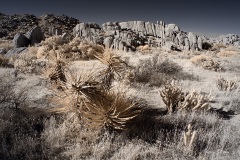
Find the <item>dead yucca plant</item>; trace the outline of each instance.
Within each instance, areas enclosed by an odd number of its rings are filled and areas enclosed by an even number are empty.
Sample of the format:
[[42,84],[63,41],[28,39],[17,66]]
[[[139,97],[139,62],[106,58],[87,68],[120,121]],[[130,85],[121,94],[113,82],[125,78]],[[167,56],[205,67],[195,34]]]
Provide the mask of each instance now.
[[171,113],[175,110],[177,106],[179,101],[180,101],[182,95],[182,91],[180,87],[176,86],[176,85],[173,80],[170,84],[169,82],[163,87],[165,88],[161,91],[160,92],[160,96],[161,96],[163,101],[167,107],[167,111],[170,113]]
[[227,80],[223,78],[220,76],[219,76],[217,80],[216,84],[219,90],[224,91],[231,91],[237,88],[236,81],[237,80]]
[[121,130],[126,129],[127,125],[127,123],[137,116],[139,116],[138,115],[140,111],[135,103],[128,99],[121,93],[108,93],[107,97],[104,99],[99,99],[94,103],[88,103],[87,106],[86,110],[84,111],[83,116],[88,123],[89,123],[91,127],[98,128],[105,128],[103,127],[110,128]]
[[120,56],[114,55],[110,49],[107,49],[104,53],[99,55],[95,55],[95,57],[108,67],[102,71],[103,78],[102,79],[103,87],[104,85],[105,89],[109,90],[114,79],[115,79],[115,75],[121,77],[120,73],[125,70],[128,66],[128,64],[122,60]]
[[64,91],[65,90],[69,92],[69,94],[75,95],[77,97],[84,97],[92,100],[100,98],[100,97],[103,93],[101,90],[100,82],[98,81],[96,77],[96,73],[89,71],[80,71],[80,72],[77,70],[68,70],[65,75],[66,75],[66,82],[61,83],[63,84]]
[[192,110],[190,111],[199,110],[206,110],[210,109],[210,107],[209,102],[208,104],[210,97],[210,93],[208,96],[197,93],[193,88],[191,92],[187,94],[183,97],[182,97],[181,101],[178,102],[177,108],[180,110]]
[[82,109],[85,108],[87,103],[93,103],[97,100],[100,99],[104,99],[104,92],[101,91],[99,85],[101,83],[97,82],[97,81],[93,72],[86,72],[75,70],[67,70],[66,69],[65,74],[66,81],[57,83],[58,86],[52,88],[58,88],[56,87],[60,86],[61,90],[56,89],[52,91],[56,94],[55,95],[51,100],[55,105],[56,103],[56,107],[49,109],[53,112],[61,113],[62,112],[71,111],[77,113],[81,115]]
[[44,69],[43,68],[43,73],[44,77],[54,81],[59,80],[65,82],[66,80],[65,74],[65,70],[66,70],[69,63],[66,59],[64,55],[58,52],[56,52],[54,51],[49,57],[49,61],[50,61],[49,65]]

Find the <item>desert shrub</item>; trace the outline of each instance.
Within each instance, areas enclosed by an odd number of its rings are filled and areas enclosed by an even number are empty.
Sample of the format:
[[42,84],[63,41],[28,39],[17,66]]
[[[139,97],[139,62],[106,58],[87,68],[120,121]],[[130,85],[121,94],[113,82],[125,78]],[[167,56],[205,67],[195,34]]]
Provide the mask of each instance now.
[[239,55],[240,51],[238,50],[240,49],[234,46],[227,46],[229,47],[219,50],[221,51],[217,53],[218,56],[225,57],[229,57]]
[[204,69],[216,71],[224,71],[224,69],[220,64],[220,63],[214,60],[209,56],[202,54],[194,57],[193,57],[190,59],[192,63],[193,63],[198,66],[202,66]]
[[104,53],[104,49],[103,46],[96,44],[87,43],[83,43],[78,46],[78,47],[81,52],[84,59],[93,59],[97,58],[94,56],[99,55]]
[[46,46],[48,46],[46,47],[50,50],[56,47],[63,45],[65,43],[66,43],[61,36],[51,36],[53,37],[46,38],[44,42],[43,40],[41,43],[41,45]]
[[195,77],[182,71],[182,67],[175,63],[167,59],[162,59],[158,57],[154,56],[152,58],[145,60],[140,61],[138,66],[134,68],[133,74],[135,78],[131,78],[131,82],[146,83],[147,83],[151,86],[160,86],[164,84],[169,80],[176,79],[195,79]]
[[2,40],[0,40],[0,48],[3,48],[6,52],[13,48],[13,44],[12,41]]
[[0,66],[2,67],[6,67],[11,66],[9,63],[9,59],[7,58],[2,55],[0,55]]

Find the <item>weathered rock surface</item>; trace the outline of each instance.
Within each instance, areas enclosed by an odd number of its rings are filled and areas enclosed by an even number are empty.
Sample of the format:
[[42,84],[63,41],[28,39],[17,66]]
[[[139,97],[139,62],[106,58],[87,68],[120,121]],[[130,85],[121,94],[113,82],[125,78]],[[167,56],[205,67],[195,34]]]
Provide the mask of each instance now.
[[31,41],[24,35],[20,33],[19,33],[15,35],[13,41],[13,45],[15,48],[24,47],[28,47],[30,45]]
[[102,24],[102,27],[101,27],[94,23],[81,23],[75,26],[73,30],[74,36],[78,36],[83,38],[90,42],[95,43],[99,43],[105,45],[106,47],[129,51],[129,49],[134,50],[141,45],[147,45],[156,47],[160,47],[164,46],[168,50],[174,48],[180,50],[190,50],[188,49],[195,50],[202,49],[202,38],[193,33],[188,33],[181,31],[177,25],[173,24],[166,24],[161,21],[156,24],[150,22],[138,21],[129,21],[127,22],[109,22]]
[[30,40],[32,46],[33,45],[39,43],[43,40],[44,40],[44,35],[40,27],[37,26],[32,28],[26,33],[26,37]]
[[27,47],[22,47],[18,48],[14,48],[8,51],[5,55],[6,58],[9,58],[15,55],[17,55],[21,53],[22,53],[27,50]]
[[0,49],[0,54],[2,55],[6,54],[6,53],[5,49],[1,48]]

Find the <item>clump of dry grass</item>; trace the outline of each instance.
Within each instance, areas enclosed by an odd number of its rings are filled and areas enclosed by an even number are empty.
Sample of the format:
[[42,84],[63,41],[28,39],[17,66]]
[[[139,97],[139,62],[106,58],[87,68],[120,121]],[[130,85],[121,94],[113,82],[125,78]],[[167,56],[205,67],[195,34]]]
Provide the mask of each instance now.
[[193,80],[197,79],[194,76],[189,74],[182,71],[182,67],[175,63],[167,59],[161,57],[157,55],[154,55],[153,57],[146,60],[140,60],[139,65],[133,68],[130,78],[130,82],[134,82],[141,83],[149,84],[149,86],[158,86],[158,87],[165,84],[172,79],[181,80],[188,79]]
[[144,53],[149,53],[151,51],[151,47],[148,45],[141,45],[136,48],[136,49],[141,52]]
[[209,56],[203,54],[193,57],[190,59],[192,63],[193,63],[198,66],[202,66],[205,69],[216,71],[224,71],[224,69],[221,65],[220,67],[220,63],[214,60]]
[[221,51],[217,53],[218,56],[225,57],[229,57],[239,55],[240,51],[238,50],[240,49],[234,46],[230,46],[226,48],[219,50]]
[[195,56],[190,59],[192,63],[193,63],[197,65],[202,65],[200,64],[206,61],[208,61],[212,58],[211,57],[204,54],[199,55]]
[[6,52],[13,48],[13,44],[12,41],[2,40],[0,40],[0,48],[3,48]]
[[8,63],[9,61],[10,60],[2,55],[0,55],[0,66],[3,67],[9,66]]

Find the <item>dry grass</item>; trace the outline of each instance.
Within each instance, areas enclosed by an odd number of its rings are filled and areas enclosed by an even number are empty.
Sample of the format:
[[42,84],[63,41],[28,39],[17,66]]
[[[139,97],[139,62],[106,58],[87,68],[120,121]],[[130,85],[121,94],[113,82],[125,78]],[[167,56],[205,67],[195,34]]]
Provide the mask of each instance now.
[[193,80],[197,79],[194,76],[189,74],[182,71],[182,67],[175,63],[167,59],[163,58],[159,56],[154,56],[146,60],[141,60],[138,66],[133,69],[133,74],[134,78],[131,78],[130,82],[135,82],[139,83],[148,84],[151,86],[157,86],[159,87],[167,83],[167,81],[171,81],[172,79],[179,80],[184,80],[186,79]]
[[3,67],[9,66],[8,63],[9,61],[10,60],[2,55],[0,55],[0,66]]
[[13,44],[12,41],[2,40],[0,40],[0,48],[3,48],[6,52],[13,48]]
[[[33,65],[38,61],[46,61],[46,73],[48,78],[53,78],[55,83],[45,82],[54,88],[52,101],[42,98],[41,102],[45,101],[50,104],[41,103],[35,104],[36,99],[28,99],[24,91],[19,90],[19,81],[25,81],[18,75],[0,76],[0,159],[210,159],[214,157],[218,159],[239,159],[239,151],[240,131],[237,117],[233,113],[239,113],[239,89],[228,92],[223,92],[216,89],[216,99],[210,102],[210,97],[202,92],[192,91],[184,93],[181,88],[167,83],[167,80],[176,79],[183,80],[188,79],[192,80],[194,76],[183,73],[183,68],[170,60],[153,55],[149,59],[141,61],[139,65],[128,74],[124,75],[129,66],[118,56],[109,52],[102,52],[101,47],[95,50],[93,46],[78,38],[63,44],[60,39],[47,40],[43,46],[30,49],[29,53],[15,57],[14,61],[23,61],[22,65],[16,65],[19,69]],[[99,70],[89,71],[82,65],[75,69],[68,63],[74,53],[82,59],[88,52],[103,63],[105,67]],[[131,79],[128,85],[123,84],[125,91],[135,89],[134,82],[141,83],[147,90],[147,95],[142,102],[137,98],[132,98],[128,92],[114,92],[113,83],[117,89],[121,81],[120,75],[123,78],[127,76]],[[149,100],[152,95],[153,91],[157,93],[158,89],[162,90],[163,103],[159,102],[153,107]],[[228,110],[211,109],[207,112],[203,112],[210,107],[210,103]],[[196,61],[197,65],[206,61],[203,57]],[[169,111],[162,110],[165,101]],[[38,113],[31,107],[35,105],[39,107]],[[39,94],[38,89],[30,93]],[[136,94],[142,94],[142,90],[137,90]],[[167,84],[163,90],[159,86]],[[190,82],[196,85],[202,82]],[[65,78],[60,78],[60,72]],[[97,62],[92,60],[91,65]],[[194,111],[199,109],[204,111]],[[47,42],[52,43],[48,46]],[[81,48],[78,46],[86,46]]]
[[218,72],[225,71],[225,69],[221,66],[219,62],[212,59],[212,57],[202,54],[201,55],[195,56],[190,59],[191,62],[198,66],[202,66],[204,69],[216,71]]
[[191,62],[197,65],[202,65],[200,64],[206,61],[208,61],[212,58],[211,57],[204,54],[199,55],[195,56],[190,59]]

